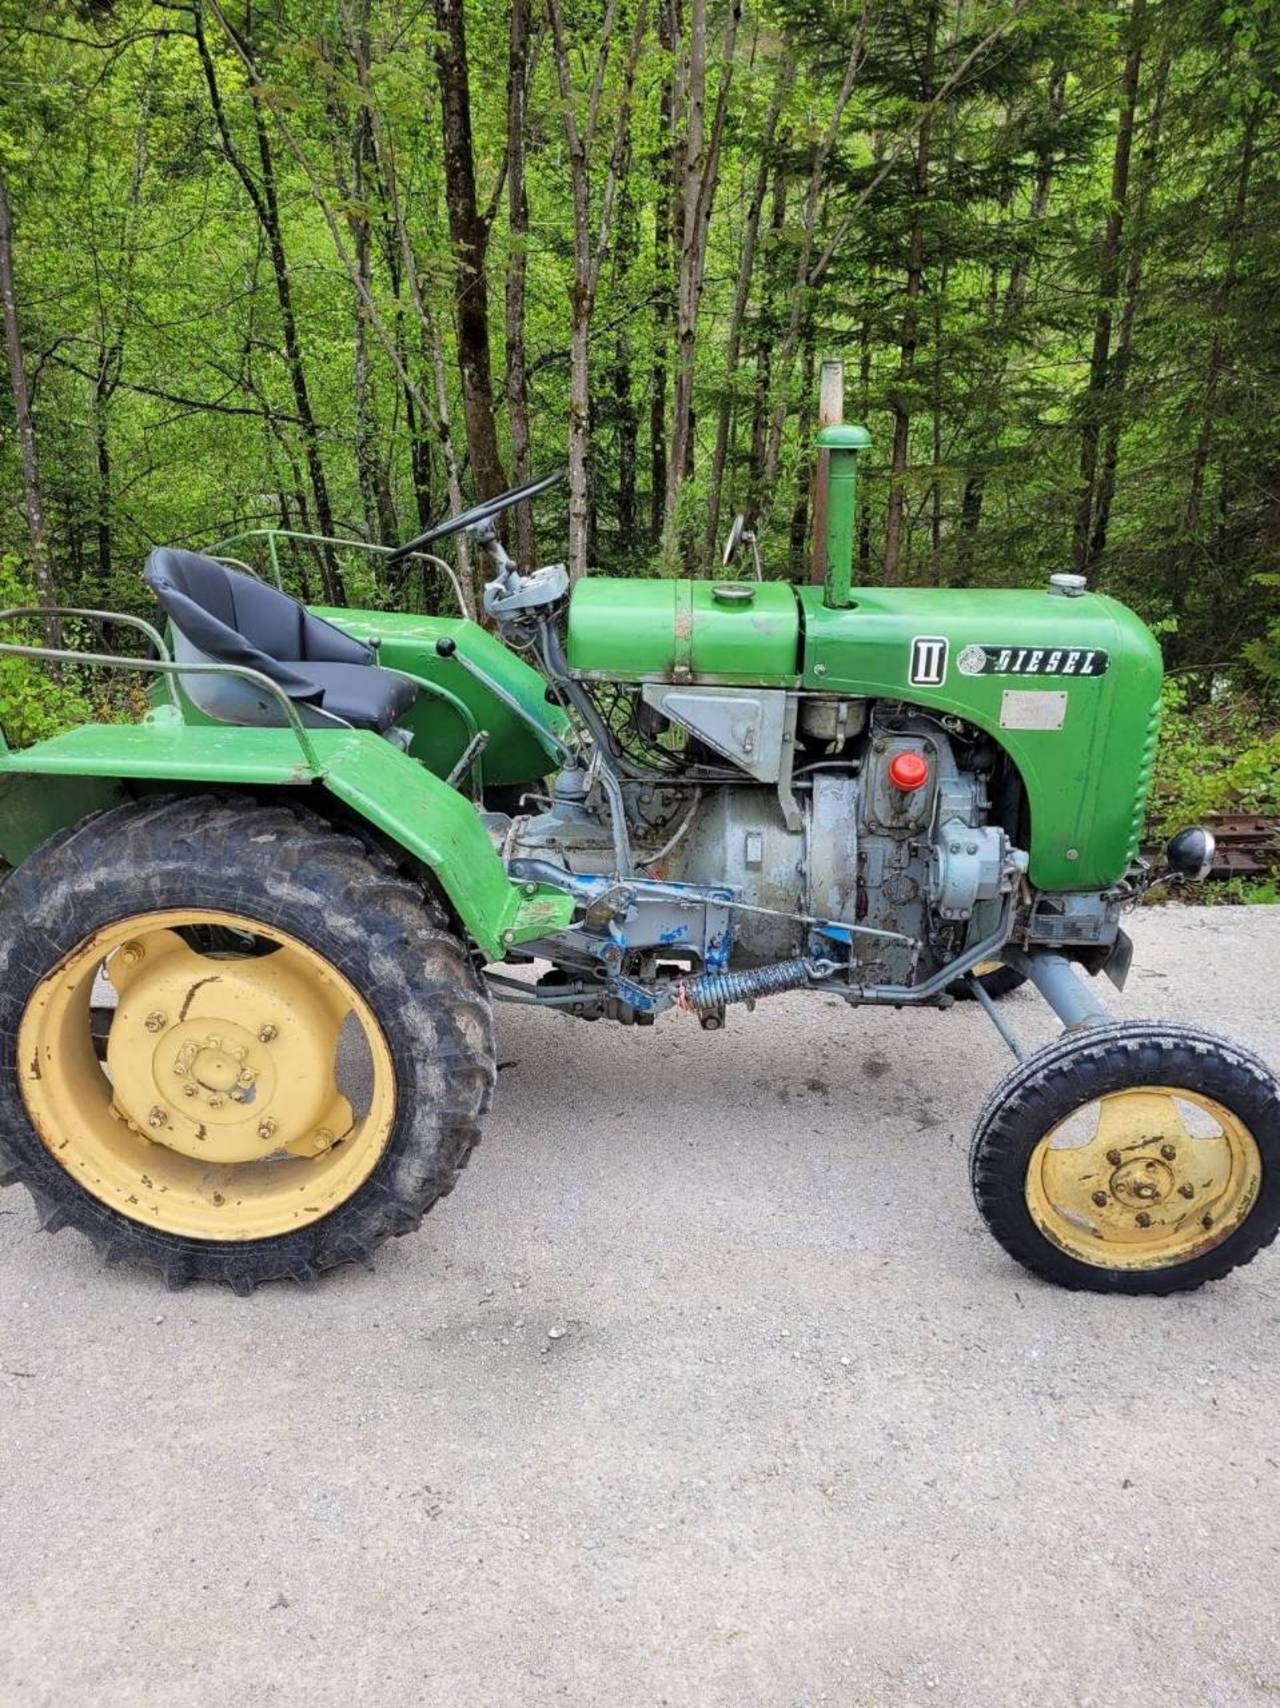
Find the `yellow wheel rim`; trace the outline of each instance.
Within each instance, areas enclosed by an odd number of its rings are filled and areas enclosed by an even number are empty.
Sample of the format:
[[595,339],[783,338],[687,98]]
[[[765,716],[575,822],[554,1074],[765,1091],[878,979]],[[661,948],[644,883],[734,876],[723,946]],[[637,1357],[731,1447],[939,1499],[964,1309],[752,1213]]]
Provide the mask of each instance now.
[[[50,1154],[86,1191],[126,1217],[176,1236],[243,1242],[285,1234],[325,1216],[353,1195],[372,1172],[388,1143],[395,1115],[395,1075],[389,1046],[371,1008],[332,963],[296,938],[243,916],[203,908],[143,913],[93,934],[41,980],[28,1001],[19,1033],[19,1081],[29,1116]],[[118,997],[100,1060],[89,1020],[99,974]]]
[[1166,1268],[1181,1264],[1221,1243],[1246,1218],[1261,1188],[1261,1155],[1251,1131],[1230,1111],[1205,1095],[1178,1087],[1148,1086],[1112,1093],[1074,1113],[1041,1140],[1032,1155],[1026,1177],[1026,1202],[1041,1232],[1070,1256],[1093,1266],[1131,1270]]

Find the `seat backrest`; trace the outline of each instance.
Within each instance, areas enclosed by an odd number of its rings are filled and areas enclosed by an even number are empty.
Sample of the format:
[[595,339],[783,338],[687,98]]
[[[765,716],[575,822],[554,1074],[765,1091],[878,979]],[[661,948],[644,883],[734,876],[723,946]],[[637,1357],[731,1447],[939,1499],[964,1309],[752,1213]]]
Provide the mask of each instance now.
[[307,662],[337,662],[370,665],[374,662],[374,650],[306,611],[305,607],[278,589],[196,552],[160,547],[149,556],[143,575],[175,629],[206,658],[256,669],[303,698],[315,692],[304,671]]

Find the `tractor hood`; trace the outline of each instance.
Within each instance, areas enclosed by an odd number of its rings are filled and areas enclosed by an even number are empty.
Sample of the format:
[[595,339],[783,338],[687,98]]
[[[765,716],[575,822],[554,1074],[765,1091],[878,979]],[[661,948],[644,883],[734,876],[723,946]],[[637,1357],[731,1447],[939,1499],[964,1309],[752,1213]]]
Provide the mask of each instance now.
[[687,682],[760,686],[795,686],[799,681],[800,621],[795,591],[788,583],[592,577],[579,581],[573,591],[568,620],[567,657],[572,674],[590,680]]

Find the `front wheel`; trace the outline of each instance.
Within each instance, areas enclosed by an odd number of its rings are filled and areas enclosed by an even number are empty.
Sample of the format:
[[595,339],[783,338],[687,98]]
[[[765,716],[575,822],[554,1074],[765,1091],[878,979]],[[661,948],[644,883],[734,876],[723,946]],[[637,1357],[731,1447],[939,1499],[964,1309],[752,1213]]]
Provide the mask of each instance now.
[[1280,1083],[1248,1050],[1193,1027],[1167,1022],[1131,1022],[1066,1036],[1023,1061],[997,1086],[978,1121],[971,1152],[971,1182],[979,1210],[999,1243],[1029,1270],[1068,1288],[1127,1294],[1163,1294],[1191,1290],[1248,1262],[1275,1239],[1280,1223]]
[[388,1236],[409,1231],[451,1186],[473,1147],[494,1080],[489,1005],[463,948],[422,890],[404,879],[386,855],[292,804],[207,795],[135,802],[92,819],[33,854],[0,891],[0,1179],[27,1185],[44,1228],[77,1227],[106,1255],[159,1270],[170,1283],[214,1279],[243,1292],[276,1277],[308,1282],[324,1269],[366,1257]]

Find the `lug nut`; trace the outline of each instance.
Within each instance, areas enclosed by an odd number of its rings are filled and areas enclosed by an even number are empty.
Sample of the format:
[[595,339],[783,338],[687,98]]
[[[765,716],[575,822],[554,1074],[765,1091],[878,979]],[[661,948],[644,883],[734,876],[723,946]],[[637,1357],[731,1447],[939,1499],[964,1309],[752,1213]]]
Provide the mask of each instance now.
[[224,1106],[225,1100],[223,1096],[214,1094],[209,1097],[209,1106],[213,1109],[219,1109]]
[[1167,1161],[1171,1161],[1175,1159],[1176,1155],[1176,1148],[1170,1144],[1162,1145],[1160,1155]]
[[259,1138],[265,1141],[271,1139],[276,1131],[276,1123],[271,1117],[260,1122],[257,1130]]
[[145,949],[141,944],[135,941],[131,941],[122,946],[120,953],[122,959],[126,965],[133,966],[141,962],[145,955]]
[[1179,1187],[1179,1194],[1188,1200],[1194,1196],[1194,1187],[1189,1182]]
[[1122,1161],[1122,1154],[1118,1149],[1112,1148],[1107,1153],[1107,1161],[1114,1167],[1119,1166]]
[[188,1097],[194,1097],[198,1095],[198,1088],[195,1084],[189,1083],[183,1086],[184,1095]]
[[267,1044],[271,1043],[278,1035],[278,1028],[273,1025],[269,1024],[261,1027],[258,1032],[257,1036],[260,1043]]
[[154,1106],[149,1113],[148,1122],[151,1127],[156,1128],[164,1126],[167,1122],[168,1118],[164,1109],[159,1106]]
[[1108,1196],[1106,1192],[1099,1190],[1092,1193],[1092,1200],[1094,1204],[1100,1207],[1104,1207],[1108,1201]]
[[156,1011],[147,1016],[145,1023],[146,1030],[156,1034],[166,1026],[167,1018],[163,1012]]
[[1202,1225],[1207,1229],[1213,1226],[1214,1219],[1212,1213],[1206,1213],[1202,1218]]
[[1151,1217],[1145,1210],[1137,1214],[1136,1219],[1137,1225],[1142,1228],[1146,1228],[1150,1226],[1151,1222]]

